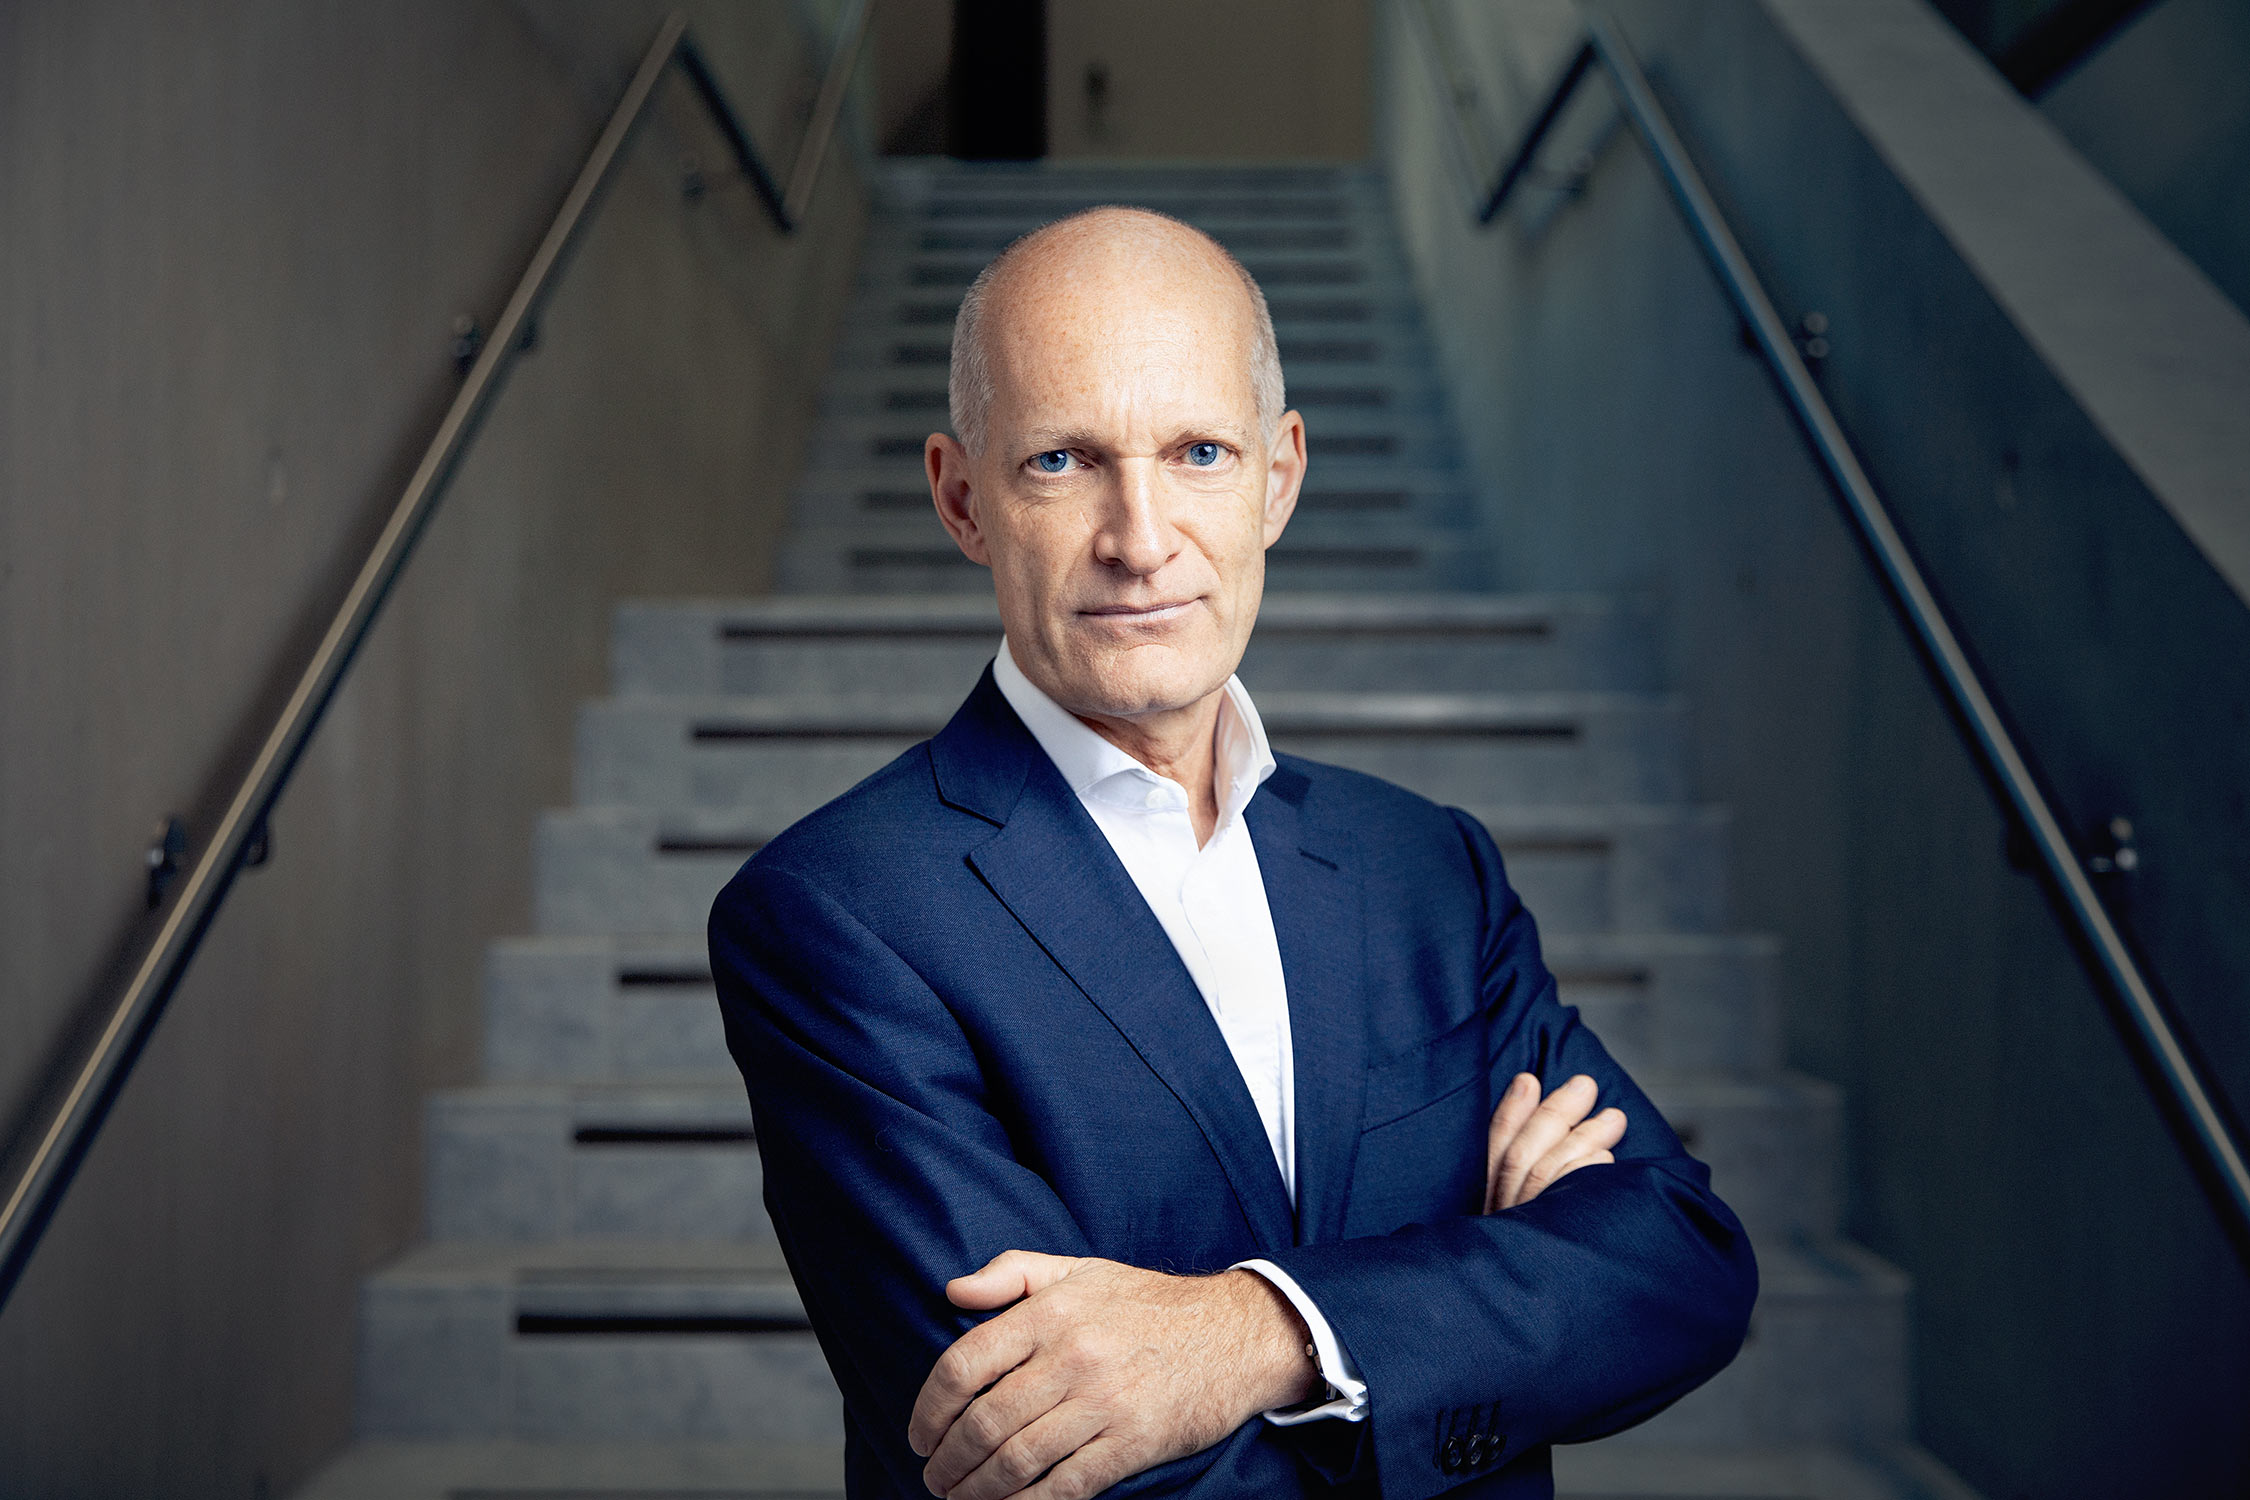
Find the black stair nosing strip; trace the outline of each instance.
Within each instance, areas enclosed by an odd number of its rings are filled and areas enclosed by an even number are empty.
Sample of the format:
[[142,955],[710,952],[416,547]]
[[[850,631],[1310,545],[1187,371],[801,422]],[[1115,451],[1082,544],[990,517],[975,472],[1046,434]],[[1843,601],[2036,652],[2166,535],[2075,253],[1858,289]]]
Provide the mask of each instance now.
[[1614,852],[1614,839],[1599,835],[1569,835],[1523,834],[1494,837],[1495,844],[1507,855],[1561,855],[1607,857]]
[[615,982],[619,988],[654,989],[711,988],[715,982],[708,964],[638,964],[620,967],[615,976]]
[[[720,626],[720,639],[729,642],[781,639],[794,643],[863,641],[906,637],[913,645],[936,640],[993,641],[1000,628],[997,616],[988,622],[934,623],[919,620],[892,622],[872,618],[863,622],[826,622],[815,624],[729,622]],[[922,506],[930,503],[926,494],[921,497]]]
[[[1355,222],[1346,197],[1326,192],[1228,195],[1158,192],[1128,195],[1119,206],[1141,207],[1189,222],[1271,223],[1278,220],[1298,220],[1313,223]],[[1042,197],[1021,195],[984,197],[962,193],[927,200],[913,208],[911,217],[925,223],[985,219],[1021,222],[1026,231],[1078,211],[1120,201],[1096,193],[1069,191]]]
[[[1215,236],[1235,254],[1284,251],[1317,252],[1348,252],[1355,249],[1358,236],[1353,224],[1321,224],[1268,226],[1246,225]],[[923,230],[916,241],[915,253],[930,254],[983,252],[996,255],[1022,235],[1013,225],[994,230],[972,231],[946,230]]]
[[[1375,320],[1375,307],[1373,301],[1359,298],[1285,299],[1269,299],[1269,313],[1277,325],[1320,323],[1367,323]],[[950,325],[957,316],[959,302],[956,298],[943,301],[922,300],[900,303],[891,321],[902,325],[939,327]]]
[[1341,635],[1370,638],[1370,642],[1414,637],[1454,642],[1483,637],[1537,641],[1552,640],[1556,634],[1553,621],[1538,616],[1510,620],[1416,621],[1400,625],[1346,618],[1308,621],[1270,620],[1258,624],[1258,637],[1268,641],[1287,636],[1331,637]]
[[1557,962],[1552,969],[1558,984],[1599,984],[1617,986],[1647,987],[1654,977],[1646,966],[1625,965],[1604,967],[1598,966],[1574,966],[1566,962]]
[[1382,409],[1391,405],[1394,392],[1389,387],[1376,385],[1357,386],[1301,386],[1288,392],[1288,403],[1293,406],[1345,406],[1366,409]]
[[579,1126],[573,1132],[574,1143],[583,1146],[643,1146],[684,1147],[740,1146],[753,1143],[756,1139],[753,1127],[742,1124],[695,1126],[670,1125],[611,1124]]
[[713,720],[696,722],[689,726],[688,737],[694,744],[713,744],[784,741],[920,740],[936,733],[942,724],[911,726],[881,726],[862,724],[843,724],[827,726],[749,724],[736,721]]
[[661,834],[653,843],[654,852],[660,855],[748,855],[761,850],[770,839],[764,834],[681,834]]
[[1268,726],[1276,735],[1338,739],[1473,739],[1547,743],[1572,743],[1582,738],[1582,727],[1574,722],[1460,723],[1325,723],[1293,724],[1284,719],[1277,722],[1270,720]]
[[948,411],[950,406],[949,391],[942,389],[917,391],[916,390],[885,390],[883,397],[883,409],[890,411]]
[[[1367,266],[1346,261],[1342,262],[1271,263],[1247,267],[1262,289],[1289,287],[1353,287],[1365,285],[1371,278]],[[899,281],[912,288],[965,287],[985,268],[985,263],[921,263],[908,266]]]
[[750,1335],[808,1331],[810,1323],[800,1314],[664,1313],[551,1313],[519,1312],[516,1319],[516,1333],[527,1336],[595,1335],[600,1336],[665,1335],[681,1336]]

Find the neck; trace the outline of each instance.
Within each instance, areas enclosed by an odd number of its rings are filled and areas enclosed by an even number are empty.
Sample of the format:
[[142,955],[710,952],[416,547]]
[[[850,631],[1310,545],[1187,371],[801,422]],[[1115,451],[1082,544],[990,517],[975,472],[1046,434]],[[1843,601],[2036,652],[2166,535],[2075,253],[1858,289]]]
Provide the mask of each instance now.
[[1215,830],[1218,812],[1215,784],[1216,730],[1224,687],[1183,708],[1128,718],[1080,714],[1076,716],[1098,734],[1150,770],[1179,784],[1188,794],[1191,820],[1198,847],[1205,845]]

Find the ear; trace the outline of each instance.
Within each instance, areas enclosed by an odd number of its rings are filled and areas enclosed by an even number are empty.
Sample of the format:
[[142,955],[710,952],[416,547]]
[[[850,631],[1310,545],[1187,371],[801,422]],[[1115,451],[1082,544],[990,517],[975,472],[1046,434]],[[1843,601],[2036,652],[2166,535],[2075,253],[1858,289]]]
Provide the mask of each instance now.
[[1301,414],[1292,408],[1281,417],[1268,457],[1266,492],[1263,519],[1265,546],[1270,547],[1278,540],[1293,514],[1308,467],[1305,427]]
[[989,551],[975,512],[975,496],[970,459],[962,445],[950,436],[941,433],[929,435],[925,445],[925,467],[936,511],[941,521],[964,555],[979,565],[990,567]]

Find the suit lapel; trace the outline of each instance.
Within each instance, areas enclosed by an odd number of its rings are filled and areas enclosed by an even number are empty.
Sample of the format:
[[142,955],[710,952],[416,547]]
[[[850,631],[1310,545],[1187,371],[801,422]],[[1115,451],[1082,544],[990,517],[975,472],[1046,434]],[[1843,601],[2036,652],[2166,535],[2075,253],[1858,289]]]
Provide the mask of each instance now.
[[1364,922],[1359,883],[1346,856],[1346,841],[1305,814],[1308,778],[1284,764],[1261,788],[1246,814],[1274,922],[1287,989],[1294,1059],[1298,1207],[1297,1244],[1331,1242],[1340,1238],[1362,1111],[1366,1054]]
[[1260,1249],[1278,1249],[1292,1243],[1292,1211],[1260,1119],[1226,1043],[1175,949],[1098,828],[994,685],[989,674],[932,746],[933,768],[945,799],[1002,827],[969,855],[970,863],[998,899],[1136,1051],[1194,1119],[1223,1168]]

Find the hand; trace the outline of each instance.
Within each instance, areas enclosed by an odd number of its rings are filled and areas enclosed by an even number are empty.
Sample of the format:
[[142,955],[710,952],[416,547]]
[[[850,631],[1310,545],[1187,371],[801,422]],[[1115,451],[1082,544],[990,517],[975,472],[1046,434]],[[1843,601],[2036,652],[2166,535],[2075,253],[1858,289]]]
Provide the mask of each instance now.
[[1541,1101],[1539,1078],[1524,1072],[1514,1077],[1493,1115],[1488,1132],[1486,1214],[1527,1203],[1556,1180],[1579,1167],[1615,1161],[1611,1150],[1623,1139],[1627,1125],[1625,1113],[1613,1107],[1587,1118],[1598,1098],[1598,1087],[1588,1075],[1575,1075]]
[[997,1500],[1020,1493],[1036,1500],[1077,1500],[1149,1468],[1211,1447],[1260,1412],[1305,1400],[1318,1383],[1303,1322],[1271,1283],[1249,1271],[1177,1277],[1096,1258],[1065,1258],[1012,1249],[946,1287],[953,1304],[978,1311],[1018,1304],[964,1335],[941,1356],[919,1393],[907,1434],[931,1492],[955,1500]]

